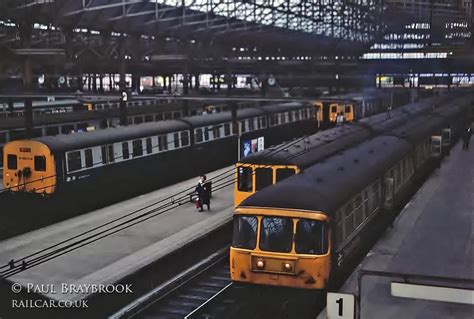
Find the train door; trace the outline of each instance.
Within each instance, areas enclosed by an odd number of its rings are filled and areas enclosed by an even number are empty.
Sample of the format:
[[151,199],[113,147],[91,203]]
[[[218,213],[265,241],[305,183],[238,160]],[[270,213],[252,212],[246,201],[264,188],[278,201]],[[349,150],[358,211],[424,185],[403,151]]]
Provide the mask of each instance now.
[[348,104],[344,104],[343,107],[344,115],[344,119],[346,122],[350,122],[354,121],[354,108],[353,104],[349,103]]
[[341,107],[339,104],[335,103],[330,103],[329,106],[329,122],[332,124],[336,124],[336,120],[337,116],[341,111]]
[[391,174],[390,176],[386,176],[384,180],[384,206],[386,209],[390,209],[391,207],[394,195],[394,179]]

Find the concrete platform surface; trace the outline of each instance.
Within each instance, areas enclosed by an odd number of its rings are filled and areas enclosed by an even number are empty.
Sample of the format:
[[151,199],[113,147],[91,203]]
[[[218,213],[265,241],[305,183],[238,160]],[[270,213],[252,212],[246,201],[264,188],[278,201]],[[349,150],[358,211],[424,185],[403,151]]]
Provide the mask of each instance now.
[[[14,275],[7,279],[22,286],[41,284],[54,286],[56,292],[61,291],[61,285],[111,284],[194,240],[199,238],[231,220],[233,212],[233,184],[219,191],[214,191],[216,185],[213,185],[213,196],[211,202],[211,211],[198,212],[194,204],[187,201],[182,205],[152,218],[68,253]],[[196,185],[197,177],[190,180],[144,195],[28,233],[0,242],[0,265],[4,265],[12,259],[18,259],[115,219]],[[47,297],[59,300],[75,300],[85,298],[88,294],[75,294],[45,293]],[[234,177],[233,165],[208,174],[208,180],[223,173],[228,172],[229,179]],[[115,226],[124,220],[110,224]],[[96,234],[103,229],[92,232]],[[148,212],[151,208],[141,212]],[[86,235],[77,239],[83,239]]]
[[[391,282],[404,282],[403,277],[388,278],[384,276],[362,276],[361,293],[361,308],[360,317],[365,319],[376,318],[396,319],[407,318],[474,318],[474,294],[472,282],[474,278],[474,239],[473,235],[474,215],[474,147],[467,151],[462,151],[460,142],[451,151],[450,156],[444,159],[441,168],[435,171],[398,216],[392,229],[387,229],[383,236],[374,246],[340,290],[340,292],[358,295],[358,276],[361,270],[370,270],[388,272],[398,274],[415,274],[429,276],[455,278],[444,280],[420,280],[423,285],[433,286],[470,288],[465,296],[471,301],[465,304],[442,301],[429,301],[418,298],[394,297],[390,289]],[[428,296],[429,292],[423,287],[422,298]],[[326,309],[317,318],[326,318]],[[413,294],[413,287],[408,290]],[[438,290],[438,297],[442,297]]]

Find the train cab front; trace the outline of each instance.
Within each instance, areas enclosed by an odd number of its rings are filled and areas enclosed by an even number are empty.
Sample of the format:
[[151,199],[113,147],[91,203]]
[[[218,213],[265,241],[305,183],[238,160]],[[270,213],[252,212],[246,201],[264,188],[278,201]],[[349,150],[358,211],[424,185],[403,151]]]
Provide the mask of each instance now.
[[4,189],[16,193],[22,192],[25,193],[33,193],[45,195],[49,195],[54,194],[56,178],[56,170],[53,156],[48,147],[40,142],[28,140],[20,140],[7,143],[4,148],[4,159],[3,184]]
[[230,268],[231,278],[234,282],[304,289],[325,289],[329,279],[331,265],[329,225],[326,214],[298,213],[294,211],[286,211],[271,209],[264,211],[260,209],[245,208],[239,207],[234,217],[234,227],[232,245],[230,251]]

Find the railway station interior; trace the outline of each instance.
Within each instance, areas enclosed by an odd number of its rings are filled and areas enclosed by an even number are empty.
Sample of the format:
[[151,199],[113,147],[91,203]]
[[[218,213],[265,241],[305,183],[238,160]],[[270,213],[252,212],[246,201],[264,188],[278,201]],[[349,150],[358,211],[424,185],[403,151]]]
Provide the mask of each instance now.
[[187,0],[1,0],[0,5],[0,318],[97,319],[105,318],[322,319],[474,318],[474,117],[474,45],[472,0],[255,0],[249,1]]

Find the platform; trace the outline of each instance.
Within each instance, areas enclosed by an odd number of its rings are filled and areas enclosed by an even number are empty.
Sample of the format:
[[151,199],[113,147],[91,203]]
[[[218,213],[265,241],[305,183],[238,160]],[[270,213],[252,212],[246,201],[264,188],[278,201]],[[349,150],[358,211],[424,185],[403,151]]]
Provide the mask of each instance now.
[[[474,245],[473,229],[474,207],[474,147],[467,151],[462,151],[460,142],[451,151],[451,155],[443,160],[441,168],[435,171],[398,216],[393,227],[386,230],[382,237],[374,246],[340,290],[341,293],[360,295],[361,312],[359,318],[457,318],[473,318],[474,310],[474,291],[471,290],[474,277],[474,261],[473,257]],[[438,287],[451,287],[462,288],[463,296],[467,298],[467,304],[460,303],[456,290],[437,290]],[[317,318],[326,318],[326,309]],[[370,271],[383,272],[383,276],[379,273],[370,273]],[[416,282],[414,286],[404,284]],[[453,298],[450,302],[443,298]],[[399,274],[410,274],[405,277]],[[434,298],[429,301],[423,298]]]
[[[57,293],[62,284],[86,285],[91,284],[110,284],[116,282],[187,244],[202,237],[230,221],[233,213],[233,184],[216,192],[214,184],[210,211],[198,212],[193,203],[186,201],[180,206],[143,222],[73,251],[19,273],[9,278],[10,282],[19,283],[25,287],[29,284],[53,284]],[[57,243],[100,225],[177,193],[197,185],[197,177],[111,206],[0,242],[0,266],[7,263],[13,258],[17,259]],[[46,297],[58,300],[74,300],[86,298],[89,294],[60,294],[46,293]],[[233,165],[208,174],[208,180],[225,172],[229,172],[232,179],[234,175]]]

